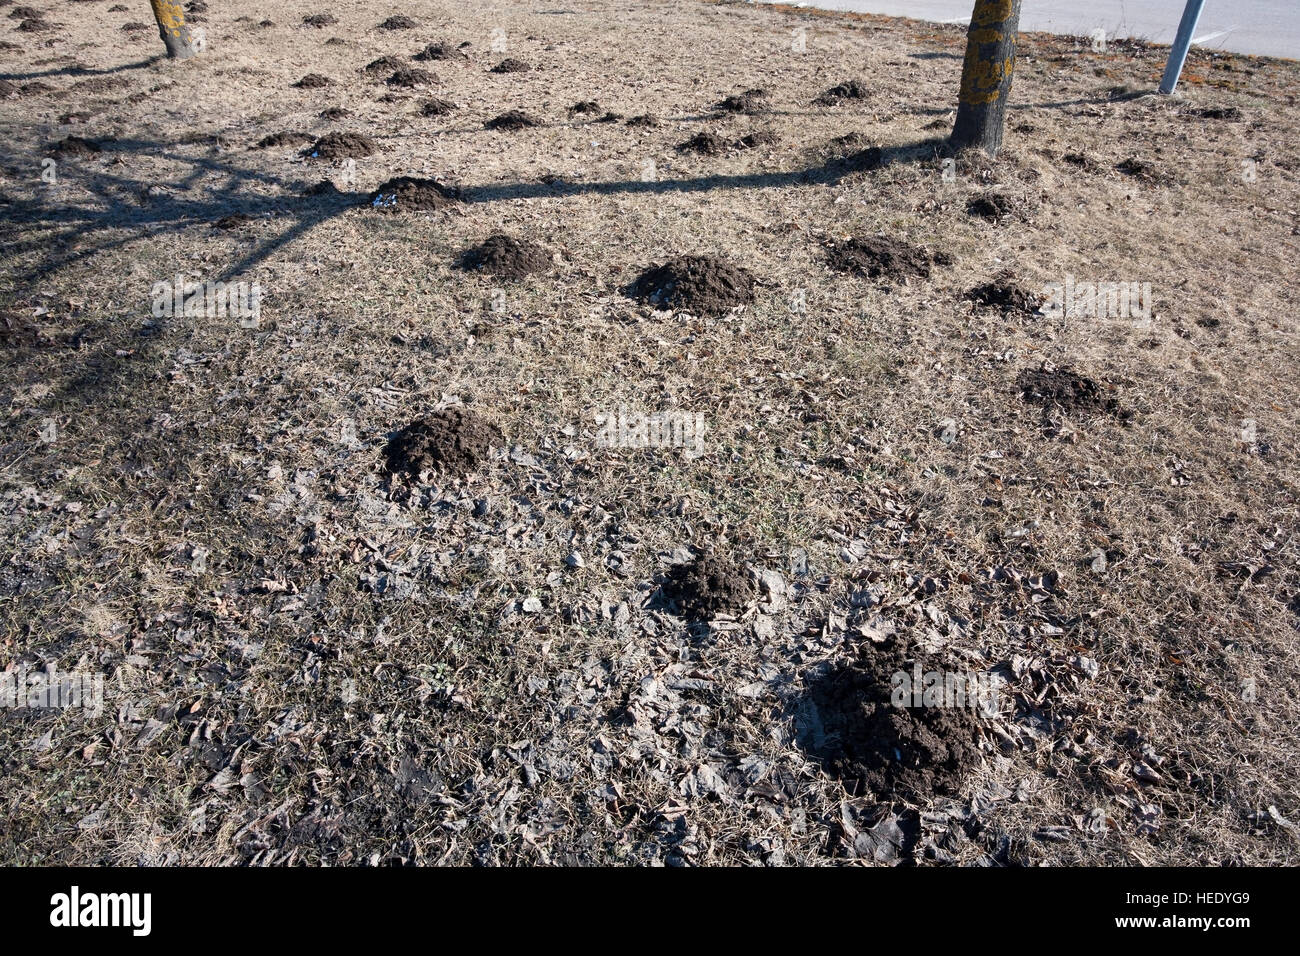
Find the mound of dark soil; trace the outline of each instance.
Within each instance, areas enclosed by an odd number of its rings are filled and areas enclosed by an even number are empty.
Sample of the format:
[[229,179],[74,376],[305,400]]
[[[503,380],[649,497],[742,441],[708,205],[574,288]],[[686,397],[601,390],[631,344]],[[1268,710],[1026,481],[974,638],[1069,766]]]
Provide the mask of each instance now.
[[42,12],[28,5],[15,6],[7,15],[9,19],[19,20],[26,19],[38,18],[42,16]]
[[679,152],[693,152],[705,155],[719,155],[727,151],[729,143],[726,139],[710,131],[701,131],[676,147]]
[[626,125],[634,127],[643,127],[650,128],[659,126],[659,120],[655,115],[647,113],[634,116],[630,118],[626,121]]
[[406,68],[405,62],[394,56],[386,55],[372,61],[362,68],[363,73],[370,76],[377,76],[385,73],[389,73]]
[[419,111],[422,116],[429,117],[441,116],[456,110],[455,104],[447,100],[436,98],[431,98],[421,102]]
[[1157,184],[1165,182],[1167,178],[1165,174],[1160,171],[1151,163],[1136,157],[1129,157],[1115,166],[1118,171],[1148,184]]
[[55,25],[40,17],[36,17],[22,20],[16,28],[17,32],[34,33],[40,33],[54,31]]
[[682,256],[648,269],[629,286],[628,295],[661,309],[686,310],[694,314],[714,316],[721,315],[734,308],[753,302],[755,279],[748,271],[729,262],[711,256]]
[[709,621],[723,613],[739,615],[754,597],[756,591],[752,577],[746,569],[720,553],[711,550],[691,561],[673,566],[669,571],[662,586],[662,595],[682,616],[691,621]]
[[296,147],[313,141],[313,137],[305,132],[291,131],[278,131],[267,136],[257,142],[254,147],[258,149],[285,147]]
[[504,234],[494,234],[478,246],[468,249],[461,256],[458,264],[462,269],[484,272],[504,279],[520,279],[528,275],[551,270],[553,257],[541,245]]
[[828,254],[828,263],[837,271],[855,273],[873,279],[883,278],[901,280],[911,277],[925,278],[929,276],[935,260],[925,249],[897,240],[884,237],[868,237],[864,238],[853,238],[831,247]]
[[969,200],[966,207],[967,213],[972,216],[996,222],[1005,219],[1013,213],[1015,206],[1011,198],[1002,193],[991,192],[977,195]]
[[373,140],[363,134],[348,132],[342,133],[330,133],[319,138],[305,153],[308,158],[333,160],[331,159],[358,158],[370,155],[375,151],[376,145]]
[[749,149],[775,145],[779,143],[779,138],[769,131],[756,131],[740,138],[735,142],[735,147],[739,149]]
[[431,179],[402,176],[385,181],[370,197],[371,206],[387,211],[429,211],[441,209],[458,201],[457,191]]
[[1041,306],[1041,297],[1029,292],[1009,274],[1004,273],[994,277],[991,281],[968,290],[963,297],[984,306],[1000,310],[1005,315],[1018,313],[1025,314],[1034,314]]
[[468,57],[458,48],[454,46],[447,40],[430,43],[418,53],[414,55],[412,59],[425,62],[430,61],[468,61]]
[[333,122],[341,120],[351,116],[351,111],[341,107],[329,107],[321,112],[319,115],[321,119]]
[[525,61],[511,57],[507,57],[491,68],[490,72],[498,74],[519,73],[532,71],[532,65]]
[[386,81],[388,85],[396,87],[414,88],[429,85],[434,85],[438,79],[430,72],[420,69],[413,69],[404,67],[395,71]]
[[320,74],[314,73],[308,73],[292,85],[296,88],[307,89],[317,89],[326,87],[332,85],[333,81],[329,78]]
[[486,129],[510,131],[533,127],[541,125],[540,120],[523,111],[515,109],[501,114],[485,123]]
[[337,17],[329,13],[316,13],[305,16],[302,21],[304,25],[319,29],[334,25],[338,23]]
[[[895,673],[912,674],[915,660],[893,645],[867,645],[856,660],[845,662],[810,683],[805,694],[826,732],[824,745],[809,747],[828,773],[840,779],[852,794],[870,794],[880,801],[902,798],[925,800],[933,794],[957,794],[978,762],[979,719],[972,707],[895,707],[891,699]],[[937,662],[920,661],[922,673],[945,669]]]
[[101,142],[71,135],[54,143],[50,148],[51,153],[62,156],[85,156],[97,154],[103,151],[103,146]]
[[1024,400],[1052,409],[1058,409],[1068,412],[1103,412],[1127,417],[1116,398],[1110,397],[1102,385],[1067,368],[1059,368],[1046,364],[1037,368],[1025,369],[1020,372],[1017,379],[1017,389]]
[[423,472],[436,472],[455,477],[463,477],[472,472],[500,438],[498,430],[470,410],[449,407],[412,422],[391,436],[386,446],[384,467],[389,475],[403,475],[415,480]]
[[232,230],[253,221],[253,216],[242,213],[235,213],[221,217],[212,224],[217,228],[223,230]]
[[409,16],[401,15],[395,15],[389,17],[378,25],[378,29],[389,30],[398,30],[413,29],[418,25],[416,21]]
[[761,112],[767,109],[767,92],[762,89],[752,89],[739,94],[730,95],[715,105],[715,109],[722,112],[743,113],[751,114]]
[[1091,171],[1096,169],[1096,163],[1084,154],[1076,152],[1067,152],[1062,157],[1063,161],[1080,169]]
[[857,79],[853,79],[841,83],[828,89],[817,97],[813,102],[818,105],[834,105],[846,99],[862,100],[869,98],[869,93],[864,83]]
[[577,102],[570,107],[568,111],[571,115],[578,115],[595,114],[602,111],[597,101],[591,100]]

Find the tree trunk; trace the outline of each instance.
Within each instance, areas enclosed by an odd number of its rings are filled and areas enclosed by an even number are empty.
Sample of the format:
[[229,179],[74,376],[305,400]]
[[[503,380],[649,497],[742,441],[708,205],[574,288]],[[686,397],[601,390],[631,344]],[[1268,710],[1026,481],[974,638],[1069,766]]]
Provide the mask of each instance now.
[[180,3],[175,0],[151,0],[153,11],[169,58],[180,59],[190,58],[202,50],[202,41],[196,43],[196,37],[185,22],[185,17]]
[[980,147],[993,157],[1002,144],[1005,112],[1012,85],[1021,0],[976,0],[969,28],[961,85],[958,111],[950,143],[956,149]]

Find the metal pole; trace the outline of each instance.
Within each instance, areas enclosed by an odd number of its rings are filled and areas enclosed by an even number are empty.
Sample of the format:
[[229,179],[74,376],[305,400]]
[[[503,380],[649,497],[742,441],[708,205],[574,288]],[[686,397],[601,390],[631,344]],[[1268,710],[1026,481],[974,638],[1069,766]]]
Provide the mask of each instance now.
[[1172,94],[1176,87],[1191,44],[1192,40],[1205,0],[1188,0],[1166,66],[1159,89],[1161,94]]

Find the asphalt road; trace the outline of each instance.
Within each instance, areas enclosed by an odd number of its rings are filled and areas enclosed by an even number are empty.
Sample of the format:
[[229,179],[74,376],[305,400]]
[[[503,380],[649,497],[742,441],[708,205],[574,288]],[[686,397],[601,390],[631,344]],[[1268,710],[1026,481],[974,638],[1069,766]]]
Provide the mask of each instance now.
[[[1184,0],[1023,0],[1021,29],[1090,36],[1094,29],[1104,29],[1109,37],[1138,37],[1166,45],[1172,41],[1185,4]],[[1300,58],[1300,0],[1207,0],[1194,37],[1202,47],[1254,54]],[[973,0],[814,0],[809,6],[914,17],[934,21],[967,22],[973,7]]]

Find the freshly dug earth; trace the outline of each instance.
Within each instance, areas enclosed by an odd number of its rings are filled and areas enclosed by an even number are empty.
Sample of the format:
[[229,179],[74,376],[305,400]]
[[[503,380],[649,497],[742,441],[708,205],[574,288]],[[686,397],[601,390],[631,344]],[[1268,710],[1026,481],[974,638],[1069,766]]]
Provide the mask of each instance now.
[[447,100],[434,97],[426,100],[420,104],[419,111],[423,117],[433,117],[445,115],[455,110],[456,108],[455,104]]
[[729,147],[729,141],[715,133],[711,131],[701,131],[696,134],[676,147],[679,152],[693,152],[705,155],[718,155],[726,152]]
[[984,306],[998,309],[1004,314],[1033,314],[1041,307],[1041,297],[1033,294],[1026,289],[1009,274],[1003,273],[984,283],[969,290],[964,294],[964,298]]
[[473,472],[501,437],[498,430],[474,412],[457,406],[437,411],[404,427],[390,437],[385,449],[384,468],[389,475],[403,475],[415,481],[422,472],[436,472],[451,477],[464,477]]
[[723,112],[742,113],[757,113],[768,109],[768,93],[762,89],[751,89],[739,94],[730,95],[716,104],[715,109]]
[[304,89],[317,89],[327,87],[333,84],[333,81],[327,77],[316,73],[311,73],[304,76],[293,84],[294,87]]
[[459,49],[447,41],[439,41],[428,44],[423,50],[413,56],[414,61],[439,61],[448,60],[467,61],[468,57]]
[[493,118],[485,123],[485,128],[489,129],[511,131],[534,127],[541,125],[540,120],[521,110],[511,109]]
[[1059,368],[1045,364],[1037,368],[1022,370],[1017,379],[1017,387],[1024,400],[1050,408],[1056,408],[1069,412],[1104,412],[1114,414],[1122,414],[1120,403],[1116,398],[1109,396],[1100,384],[1068,368]]
[[56,142],[51,148],[51,152],[63,156],[81,156],[92,155],[102,152],[103,147],[100,142],[73,135]]
[[490,72],[498,74],[529,72],[533,69],[531,64],[523,60],[517,58],[509,57],[501,61],[492,68]]
[[831,247],[828,254],[828,262],[837,271],[855,273],[874,279],[882,278],[902,280],[912,277],[929,277],[934,259],[926,250],[903,241],[884,237],[851,238]]
[[805,693],[825,731],[825,744],[809,748],[829,773],[841,780],[850,793],[883,801],[897,799],[925,802],[934,794],[957,794],[978,762],[979,719],[972,707],[895,707],[891,699],[893,675],[900,672],[912,675],[914,663],[920,663],[922,672],[954,669],[936,661],[914,660],[893,642],[886,645],[866,644],[856,659],[840,664],[811,682]]
[[396,87],[413,88],[434,84],[438,81],[433,74],[425,70],[404,67],[395,71],[386,81],[388,85]]
[[738,616],[757,593],[749,571],[721,552],[710,550],[690,561],[674,565],[669,571],[662,586],[662,595],[690,621],[707,622],[724,613]]
[[401,70],[407,67],[406,63],[399,58],[391,55],[385,55],[368,63],[361,71],[370,76],[376,76]]
[[431,179],[406,176],[401,176],[385,181],[370,197],[371,206],[386,211],[430,211],[442,209],[459,201],[455,190]]
[[279,131],[264,137],[255,144],[254,149],[261,149],[283,147],[296,147],[308,143],[313,142],[314,138],[311,134],[297,131]]
[[359,158],[371,155],[377,147],[371,138],[363,134],[348,132],[328,134],[319,138],[314,145],[307,150],[305,154],[308,158],[330,160],[334,159]]
[[974,197],[967,203],[967,211],[969,215],[993,221],[999,221],[1009,216],[1014,208],[1014,204],[1010,197],[1002,193],[985,193]]
[[533,242],[498,233],[491,236],[481,244],[464,251],[459,260],[459,266],[464,269],[483,272],[503,279],[520,279],[532,274],[548,271],[552,268],[552,257],[544,248]]
[[684,310],[703,315],[716,316],[754,301],[755,278],[745,269],[717,257],[689,255],[676,258],[647,270],[628,288],[628,295],[661,309]]
[[819,105],[834,105],[846,99],[862,100],[868,98],[869,93],[865,84],[861,80],[851,79],[828,89],[817,97],[814,102]]

